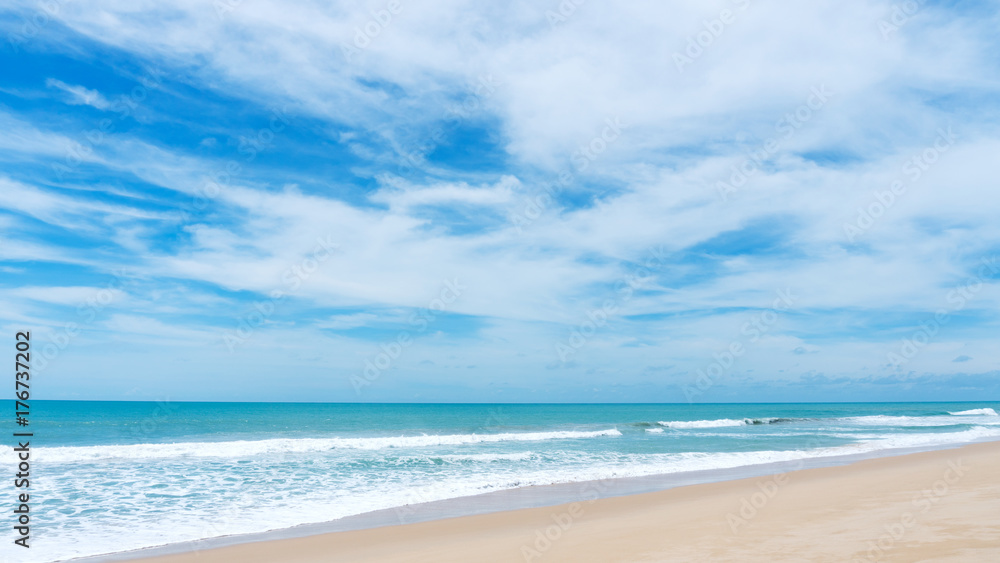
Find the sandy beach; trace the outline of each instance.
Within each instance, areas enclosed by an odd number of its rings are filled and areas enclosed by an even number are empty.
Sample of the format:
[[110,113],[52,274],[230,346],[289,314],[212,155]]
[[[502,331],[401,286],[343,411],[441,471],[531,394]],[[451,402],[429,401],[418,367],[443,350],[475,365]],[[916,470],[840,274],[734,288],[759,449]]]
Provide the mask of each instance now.
[[338,562],[629,561],[1000,561],[1000,442],[988,442],[958,448],[860,461],[846,466],[807,469],[764,477],[683,487],[652,493],[601,499],[585,498],[575,503],[355,531],[260,542],[139,559],[145,563],[240,562]]

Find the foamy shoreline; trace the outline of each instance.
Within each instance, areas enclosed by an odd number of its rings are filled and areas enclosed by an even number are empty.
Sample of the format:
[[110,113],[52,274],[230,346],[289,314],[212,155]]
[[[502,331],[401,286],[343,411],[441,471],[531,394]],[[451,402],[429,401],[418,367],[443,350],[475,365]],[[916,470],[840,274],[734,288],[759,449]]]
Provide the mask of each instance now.
[[[192,542],[183,542],[131,551],[75,559],[71,561],[82,563],[131,560],[180,562],[199,557],[199,561],[211,554],[252,544],[309,540],[309,538],[334,536],[431,524],[438,522],[550,509],[562,505],[582,502],[593,503],[617,497],[632,498],[748,480],[768,476],[821,469],[849,469],[859,462],[907,458],[914,455],[939,454],[969,448],[969,442],[927,447],[887,449],[839,456],[818,457],[721,469],[703,470],[670,474],[620,478],[510,489],[371,512],[323,523],[309,524],[257,533],[221,537]],[[993,446],[1000,452],[1000,441],[988,441]]]

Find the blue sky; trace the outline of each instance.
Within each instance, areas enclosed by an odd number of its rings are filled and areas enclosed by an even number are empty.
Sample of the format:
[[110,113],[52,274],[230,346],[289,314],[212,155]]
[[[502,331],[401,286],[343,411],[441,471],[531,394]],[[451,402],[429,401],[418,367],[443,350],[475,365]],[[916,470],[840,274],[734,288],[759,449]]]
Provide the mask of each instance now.
[[0,15],[0,322],[6,335],[30,328],[34,341],[35,396],[53,399],[584,402],[981,400],[1000,396],[1000,231],[996,160],[1000,145],[998,2],[812,2],[795,5],[759,1],[590,3],[364,2],[294,4],[258,0],[76,3],[57,0],[49,4],[14,1]]

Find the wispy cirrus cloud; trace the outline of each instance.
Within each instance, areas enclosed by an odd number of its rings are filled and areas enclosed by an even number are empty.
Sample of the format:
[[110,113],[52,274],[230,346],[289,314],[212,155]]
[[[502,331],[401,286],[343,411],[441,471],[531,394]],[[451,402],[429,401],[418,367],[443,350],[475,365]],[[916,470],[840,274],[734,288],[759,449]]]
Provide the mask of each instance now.
[[[5,298],[31,300],[52,286],[51,302],[18,310],[43,322],[74,316],[66,288],[97,287],[124,265],[144,279],[92,322],[87,342],[123,337],[161,359],[201,338],[203,370],[252,373],[270,350],[292,350],[309,382],[345,381],[392,331],[424,326],[418,345],[394,368],[399,385],[374,392],[373,399],[403,399],[422,382],[463,381],[472,399],[486,388],[455,366],[486,365],[476,377],[552,398],[591,399],[581,390],[566,395],[564,376],[580,381],[623,380],[622,400],[679,400],[678,388],[744,331],[779,290],[792,289],[797,300],[733,367],[734,381],[788,383],[900,375],[885,354],[943,307],[1000,248],[993,156],[999,147],[995,10],[930,3],[888,38],[878,25],[893,9],[889,2],[819,2],[791,6],[759,2],[583,4],[566,21],[550,21],[544,5],[520,1],[499,8],[458,0],[404,7],[362,50],[343,56],[379,3],[294,6],[267,1],[242,4],[220,16],[200,2],[68,4],[7,62],[25,71],[3,89],[0,143],[8,165],[0,192],[0,249],[6,286],[32,288]],[[929,374],[986,373],[999,369],[990,348],[999,296],[995,276],[979,278],[980,287],[906,369]],[[679,72],[674,60],[723,8],[740,15]],[[616,308],[566,365],[554,350],[610,300]],[[222,336],[269,302],[275,308],[236,355],[220,344]],[[9,32],[36,7],[17,1],[4,18]],[[469,288],[435,311],[445,280]],[[24,93],[45,89],[61,96],[58,112]],[[609,120],[623,126],[613,144],[600,137]],[[954,134],[946,149],[933,150],[942,129]],[[110,100],[130,100],[137,108],[119,113]],[[322,243],[337,249],[312,267]],[[160,76],[156,89],[141,86],[145,74]],[[419,363],[431,360],[442,370],[429,376]],[[33,72],[43,55],[56,63]]]
[[66,95],[65,102],[71,105],[85,105],[93,107],[100,110],[106,110],[110,108],[111,104],[101,93],[96,90],[89,89],[79,85],[71,85],[56,79],[51,78],[46,81],[46,85],[61,91]]

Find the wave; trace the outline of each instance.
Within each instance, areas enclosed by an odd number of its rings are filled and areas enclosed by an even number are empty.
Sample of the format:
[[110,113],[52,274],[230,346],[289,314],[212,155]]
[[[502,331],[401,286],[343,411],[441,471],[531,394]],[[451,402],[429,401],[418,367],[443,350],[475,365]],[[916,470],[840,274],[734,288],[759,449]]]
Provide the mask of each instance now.
[[[275,439],[252,441],[204,442],[91,446],[79,447],[46,447],[36,448],[39,461],[59,463],[66,462],[92,461],[106,459],[141,459],[187,457],[239,458],[263,455],[276,455],[315,452],[343,449],[358,450],[378,450],[394,448],[411,448],[473,444],[495,442],[528,442],[622,436],[616,428],[596,431],[563,431],[487,434],[435,435],[357,438]],[[4,458],[14,453],[10,446],[1,449]]]
[[971,442],[984,439],[993,439],[1000,438],[1000,429],[993,427],[977,426],[970,429],[956,432],[904,434],[889,435],[871,440],[839,447],[844,448],[858,448],[868,451],[878,451],[888,449],[919,447],[928,447]]
[[760,425],[790,422],[797,420],[790,418],[745,418],[743,419],[727,419],[707,420],[685,421],[660,421],[658,424],[665,427],[675,429],[691,429],[744,426],[753,425]]
[[712,428],[719,427],[745,426],[744,420],[728,419],[719,419],[717,420],[678,421],[659,421],[660,425],[668,428],[677,429]]
[[834,420],[865,426],[886,426],[909,427],[933,427],[958,426],[962,425],[975,424],[975,422],[969,420],[957,419],[942,415],[934,416],[910,416],[888,415],[868,415],[870,416],[847,417]]
[[[214,490],[228,478],[211,464],[190,463],[194,478],[189,483],[166,489],[177,495],[190,494],[173,505],[167,495],[152,497],[144,494],[148,475],[144,467],[121,463],[98,472],[79,471],[96,479],[94,483],[110,482],[86,489],[88,505],[99,509],[89,518],[82,519],[50,509],[53,528],[74,541],[68,549],[43,551],[35,561],[51,561],[219,536],[252,533],[332,520],[379,510],[394,510],[399,524],[422,514],[433,514],[434,508],[420,507],[420,503],[471,496],[491,491],[563,483],[579,483],[580,498],[606,493],[605,479],[667,474],[699,470],[719,470],[778,462],[788,462],[903,447],[930,447],[1000,436],[1000,428],[980,428],[960,432],[888,436],[865,442],[807,450],[661,453],[633,454],[606,451],[598,458],[572,458],[572,463],[555,466],[540,463],[520,464],[509,472],[504,465],[490,465],[471,471],[461,465],[450,471],[404,475],[424,478],[416,480],[372,478],[352,472],[338,476],[329,474],[321,464],[310,479],[288,479],[287,468],[281,463],[254,473],[257,482],[266,482],[266,487],[240,487],[243,494],[220,504]],[[136,523],[136,533],[120,536],[114,524],[121,522],[123,507],[130,509],[127,518]],[[470,456],[477,462],[507,459],[508,454],[473,454],[466,456],[439,456],[451,462]],[[287,502],[288,494],[301,494],[301,502]],[[127,477],[132,471],[143,471],[141,480]],[[531,454],[524,452],[509,454],[517,460]],[[718,479],[732,478],[729,472],[716,474]],[[267,482],[268,475],[278,475],[282,478]],[[121,495],[131,489],[141,494]],[[578,452],[589,457],[593,452]]]
[[809,420],[807,419],[785,418],[761,418],[757,419],[745,419],[748,425],[772,424],[781,423],[793,422],[798,421]]
[[435,462],[439,460],[446,463],[467,463],[465,462],[485,463],[517,461],[523,461],[533,459],[537,455],[531,452],[519,452],[521,453],[501,454],[488,453],[476,454],[452,454],[432,456],[427,456],[423,458],[416,458],[422,461],[428,461]]
[[961,416],[975,415],[996,416],[1000,416],[994,409],[990,408],[983,408],[979,409],[975,409],[963,411],[955,412],[949,412],[950,415]]
[[646,428],[645,431],[649,433],[662,433],[664,432],[663,428]]

